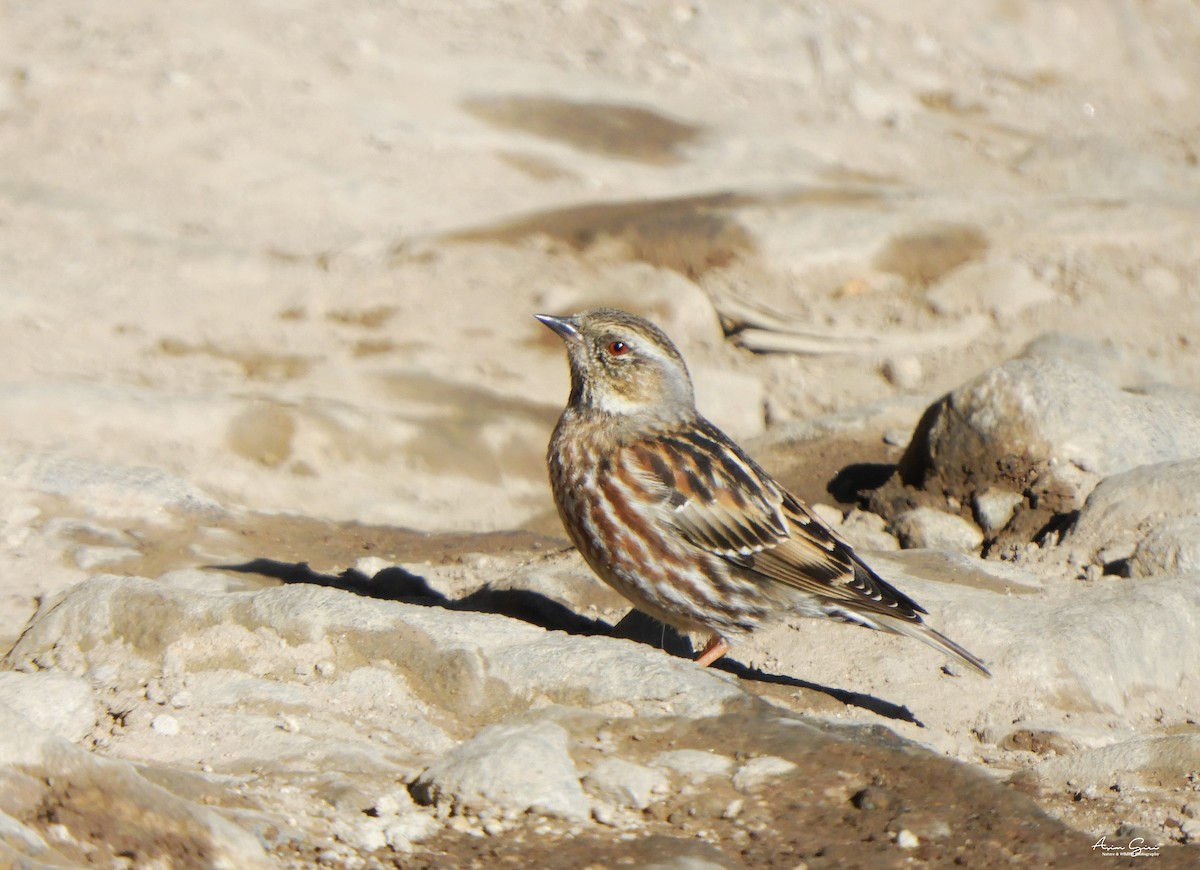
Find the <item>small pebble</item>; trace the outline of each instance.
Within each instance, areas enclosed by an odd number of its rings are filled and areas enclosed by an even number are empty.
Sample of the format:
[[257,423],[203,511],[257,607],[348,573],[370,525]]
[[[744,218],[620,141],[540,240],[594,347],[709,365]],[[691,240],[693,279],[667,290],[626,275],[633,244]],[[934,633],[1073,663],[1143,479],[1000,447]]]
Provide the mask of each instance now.
[[919,359],[913,356],[905,356],[889,359],[883,364],[882,373],[889,383],[901,389],[912,389],[920,384],[923,374],[923,368]]
[[810,506],[813,513],[821,520],[831,527],[837,528],[842,524],[844,517],[842,510],[834,506],[818,502]]
[[988,533],[998,531],[1006,526],[1012,518],[1018,506],[1023,503],[1024,498],[1021,494],[1008,490],[990,488],[984,492],[976,492],[973,496],[973,509],[975,517],[981,528]]
[[301,729],[300,723],[295,717],[283,714],[280,714],[276,722],[276,728],[284,731],[288,733],[298,733]]
[[174,736],[180,733],[180,726],[178,720],[174,717],[166,714],[162,714],[155,717],[150,724],[151,729],[157,733],[167,736]]
[[76,840],[74,836],[66,825],[59,823],[49,825],[46,831],[48,838],[54,842],[65,844],[74,844]]
[[983,533],[974,523],[956,514],[947,513],[928,507],[918,507],[903,512],[893,521],[893,529],[906,547],[935,549],[966,553],[977,553],[983,542]]
[[356,559],[353,565],[353,570],[362,575],[368,578],[372,578],[382,571],[395,567],[393,563],[378,557],[370,556]]
[[600,803],[593,805],[591,813],[593,819],[598,823],[606,826],[613,827],[618,826],[618,815],[615,808],[607,804]]
[[896,845],[903,849],[914,849],[918,847],[920,842],[917,836],[907,829],[903,829],[896,835]]

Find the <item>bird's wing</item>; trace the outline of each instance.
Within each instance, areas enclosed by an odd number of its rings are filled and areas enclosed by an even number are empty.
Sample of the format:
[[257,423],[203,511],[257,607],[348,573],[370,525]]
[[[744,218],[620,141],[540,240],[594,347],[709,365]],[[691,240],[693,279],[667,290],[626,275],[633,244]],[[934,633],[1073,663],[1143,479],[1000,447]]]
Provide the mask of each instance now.
[[[764,575],[828,599],[849,601],[860,607],[904,620],[921,622],[919,614],[928,613],[919,604],[885,581],[869,568],[837,534],[817,518],[797,499],[784,491],[783,510],[788,519],[791,532],[789,539],[774,547],[752,555],[748,567]],[[829,562],[845,567],[843,573],[829,578],[800,576],[807,568],[797,557],[797,553],[815,547],[830,553]]]
[[644,441],[629,447],[625,462],[648,492],[658,497],[658,516],[688,542],[758,576],[787,585],[834,605],[845,603],[849,608],[920,623],[924,608],[879,577],[855,555],[849,545],[769,476],[724,435],[709,424]]

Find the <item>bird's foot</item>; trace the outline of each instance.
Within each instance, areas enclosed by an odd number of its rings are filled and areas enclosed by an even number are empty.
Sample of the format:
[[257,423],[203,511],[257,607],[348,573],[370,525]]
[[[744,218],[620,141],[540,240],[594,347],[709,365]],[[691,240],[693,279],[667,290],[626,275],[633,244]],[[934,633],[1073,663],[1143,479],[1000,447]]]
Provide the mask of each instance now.
[[722,637],[714,634],[709,640],[702,652],[695,659],[696,663],[704,667],[708,667],[730,651],[731,647]]

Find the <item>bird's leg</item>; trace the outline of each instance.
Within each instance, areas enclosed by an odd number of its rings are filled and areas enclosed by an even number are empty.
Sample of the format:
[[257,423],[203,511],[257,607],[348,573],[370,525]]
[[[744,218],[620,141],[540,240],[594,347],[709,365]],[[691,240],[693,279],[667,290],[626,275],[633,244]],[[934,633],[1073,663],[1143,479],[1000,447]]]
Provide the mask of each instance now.
[[708,667],[730,651],[731,647],[720,635],[714,634],[709,640],[703,650],[695,659],[696,663],[704,667]]

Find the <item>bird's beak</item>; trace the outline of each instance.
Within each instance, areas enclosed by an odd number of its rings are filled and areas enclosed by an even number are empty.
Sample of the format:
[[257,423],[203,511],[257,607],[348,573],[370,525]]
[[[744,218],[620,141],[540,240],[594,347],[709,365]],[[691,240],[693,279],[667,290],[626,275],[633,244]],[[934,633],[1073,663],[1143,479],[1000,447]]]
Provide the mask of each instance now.
[[567,316],[560,317],[540,314],[534,314],[535,318],[555,332],[559,337],[568,342],[579,339],[581,335],[577,317]]

